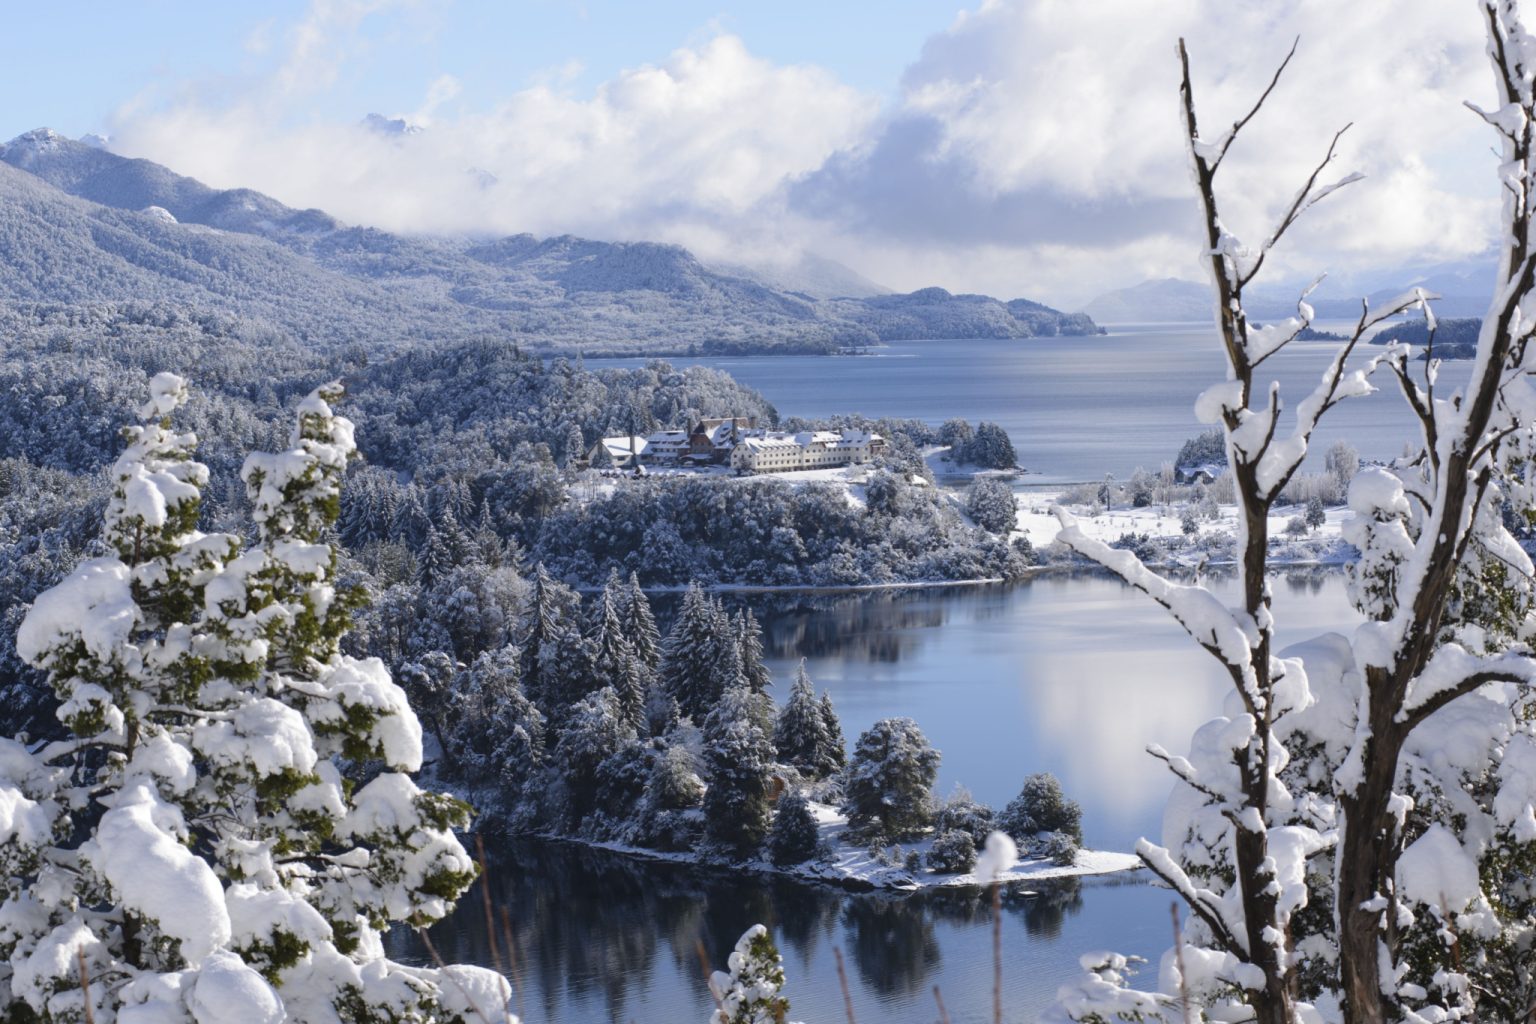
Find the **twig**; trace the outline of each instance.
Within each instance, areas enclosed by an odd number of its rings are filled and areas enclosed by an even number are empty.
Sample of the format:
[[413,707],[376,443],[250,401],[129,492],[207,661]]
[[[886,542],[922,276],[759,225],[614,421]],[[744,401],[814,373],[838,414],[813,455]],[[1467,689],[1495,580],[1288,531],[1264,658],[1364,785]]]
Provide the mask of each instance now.
[[429,936],[427,928],[418,926],[416,930],[439,970],[443,972],[443,977],[457,989],[475,1016],[488,1024],[492,1024],[493,1019],[479,1008],[467,990],[458,981],[455,977],[447,972],[447,966],[437,951]]
[[696,938],[695,943],[696,952],[707,989],[722,1020],[725,1014],[723,1002],[712,981],[712,969],[707,950],[701,938]]
[[493,965],[498,973],[505,973],[493,916],[492,902],[489,890],[489,878],[483,837],[477,833],[475,837],[476,854],[480,870],[480,877],[483,907]]
[[1001,882],[994,880],[992,887],[993,921],[993,954],[994,1024],[1002,1024],[1002,968],[1001,945]]
[[845,1008],[848,1024],[856,1024],[855,1015],[842,952],[840,948],[834,946],[833,950],[839,982],[844,1000]]
[[1179,977],[1179,991],[1184,1024],[1190,1024],[1190,1001],[1184,961],[1182,933],[1178,903],[1174,902],[1170,904],[1174,939],[1175,958]]
[[940,1015],[939,1024],[951,1024],[951,1019],[943,1002],[939,986],[934,984],[933,991]]
[[516,1000],[519,1020],[527,1020],[524,1004],[524,987],[521,975],[521,962],[517,952],[517,946],[511,924],[510,911],[504,906],[499,908],[508,963]]
[[90,992],[89,979],[84,947],[78,945],[76,949],[79,975],[84,999],[83,1007],[85,1024],[94,1024],[93,1004]]

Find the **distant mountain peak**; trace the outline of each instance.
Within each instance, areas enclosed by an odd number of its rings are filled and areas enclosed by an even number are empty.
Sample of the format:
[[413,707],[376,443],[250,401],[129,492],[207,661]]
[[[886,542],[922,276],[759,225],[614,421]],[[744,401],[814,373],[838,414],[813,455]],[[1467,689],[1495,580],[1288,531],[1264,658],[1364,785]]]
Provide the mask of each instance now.
[[0,144],[0,153],[10,162],[17,162],[16,158],[24,158],[29,155],[50,152],[64,147],[72,143],[68,138],[47,127],[40,127],[17,136],[4,144]]
[[410,122],[403,118],[389,118],[377,113],[369,113],[361,121],[362,126],[381,135],[394,136],[405,136],[419,134],[426,130],[421,126]]

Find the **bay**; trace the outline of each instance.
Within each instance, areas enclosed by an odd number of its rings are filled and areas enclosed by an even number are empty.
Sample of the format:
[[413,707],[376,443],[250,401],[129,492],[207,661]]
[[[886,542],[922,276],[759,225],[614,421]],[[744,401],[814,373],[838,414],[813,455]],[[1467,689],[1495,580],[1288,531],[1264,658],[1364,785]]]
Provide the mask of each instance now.
[[[1043,483],[1102,479],[1107,473],[1123,479],[1139,466],[1153,471],[1176,456],[1182,442],[1204,429],[1193,413],[1197,394],[1226,377],[1215,330],[1199,324],[1121,325],[1103,336],[1014,339],[971,339],[892,342],[859,356],[792,356],[672,357],[673,366],[703,365],[719,369],[762,392],[784,416],[823,417],[846,413],[920,419],[935,425],[953,417],[997,422],[1009,432],[1023,466]],[[1384,460],[1399,455],[1415,427],[1392,377],[1384,368],[1374,376],[1378,393],[1344,402],[1329,413],[1313,440],[1310,469],[1321,469],[1322,454],[1335,440],[1348,439],[1365,458]],[[1290,410],[1316,386],[1338,346],[1335,342],[1294,342],[1262,365],[1259,379],[1279,382],[1283,409]],[[1471,370],[1468,360],[1445,363],[1438,386],[1444,395],[1464,384]],[[644,359],[586,359],[588,368],[643,365]],[[1350,366],[1361,365],[1382,350],[1361,344]],[[1288,432],[1295,418],[1288,412],[1282,415],[1282,431]],[[1340,332],[1348,325],[1326,322],[1317,327]]]
[[[1143,750],[1151,742],[1182,751],[1194,727],[1220,711],[1227,689],[1219,666],[1145,597],[1106,575],[1039,577],[1018,585],[830,594],[737,594],[728,600],[751,607],[762,622],[776,696],[782,697],[802,657],[817,688],[830,690],[849,740],[880,717],[912,716],[944,755],[937,792],[965,783],[979,799],[1000,807],[1016,793],[1025,774],[1051,770],[1084,809],[1085,838],[1092,847],[1127,850],[1141,834],[1157,838],[1169,777]],[[844,1019],[831,948],[845,952],[858,1019],[929,1021],[938,1017],[931,990],[937,984],[956,1024],[991,1020],[991,912],[974,894],[912,897],[849,894],[825,887],[654,863],[566,844],[519,840],[493,846],[491,894],[514,924],[527,1021],[545,1024],[706,1021],[711,1008],[695,944],[719,968],[740,932],[759,921],[771,925],[785,954],[794,1019],[821,1024]],[[1032,1022],[1073,976],[1082,953],[1107,948],[1156,960],[1170,940],[1170,893],[1135,877],[1070,883],[1010,897],[1004,913],[1006,1020]],[[1281,646],[1357,622],[1337,573],[1301,569],[1271,578]],[[481,905],[473,896],[432,933],[444,959],[494,964]],[[1232,579],[1206,581],[1224,601],[1237,599]],[[395,951],[423,960],[425,951],[399,935]],[[663,623],[675,610],[675,596],[656,602]]]

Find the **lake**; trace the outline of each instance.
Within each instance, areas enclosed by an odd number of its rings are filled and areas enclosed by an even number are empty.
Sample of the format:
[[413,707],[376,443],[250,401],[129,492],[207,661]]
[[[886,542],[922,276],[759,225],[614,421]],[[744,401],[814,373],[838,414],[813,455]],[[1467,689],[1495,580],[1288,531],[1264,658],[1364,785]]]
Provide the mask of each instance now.
[[[1226,376],[1215,330],[1201,324],[1119,326],[1105,336],[993,340],[981,339],[894,342],[859,356],[801,356],[675,357],[673,366],[702,365],[720,369],[762,392],[784,416],[822,417],[843,413],[921,419],[935,425],[954,417],[997,422],[1009,432],[1023,466],[1046,482],[1097,480],[1110,473],[1123,480],[1139,465],[1153,471],[1176,456],[1182,442],[1204,429],[1192,411],[1197,394]],[[1336,406],[1313,439],[1314,467],[1333,440],[1348,438],[1366,458],[1385,459],[1399,455],[1413,425],[1392,377],[1384,368],[1375,379],[1380,392]],[[1260,380],[1278,380],[1285,409],[1291,409],[1312,390],[1338,346],[1331,342],[1294,342],[1260,367]],[[1445,393],[1467,381],[1470,361],[1446,362],[1438,386]],[[643,365],[644,359],[586,359],[587,368]],[[1352,365],[1360,365],[1379,349],[1362,344]],[[1319,322],[1316,327],[1337,332],[1347,329],[1343,323]],[[1284,430],[1295,422],[1288,414],[1281,417]]]
[[[1149,600],[1108,576],[1040,577],[1018,585],[854,593],[730,595],[729,602],[750,606],[763,622],[768,659],[781,698],[801,657],[818,689],[830,690],[849,740],[882,716],[912,716],[943,755],[938,793],[960,783],[994,806],[1007,803],[1029,772],[1053,771],[1083,808],[1088,845],[1125,850],[1141,835],[1158,836],[1169,776],[1143,750],[1152,741],[1182,751],[1194,727],[1221,710],[1225,674]],[[793,1019],[828,1024],[844,1020],[831,948],[845,951],[859,1020],[936,1020],[931,988],[938,984],[954,1022],[991,1020],[990,912],[972,896],[854,896],[823,887],[684,870],[560,844],[517,842],[493,851],[492,896],[508,910],[518,937],[520,976],[529,1024],[705,1022],[711,1009],[695,946],[701,940],[717,968],[743,930],[758,921],[771,924],[785,956]],[[1004,915],[1007,1020],[1031,1022],[1076,971],[1081,953],[1108,948],[1156,960],[1170,940],[1170,893],[1141,881],[1097,880],[1009,898]],[[1355,622],[1339,574],[1304,570],[1275,575],[1272,583],[1281,646]],[[472,897],[433,934],[445,959],[493,963],[479,900]],[[1207,581],[1224,600],[1236,601],[1234,580]],[[664,623],[677,598],[656,601]]]

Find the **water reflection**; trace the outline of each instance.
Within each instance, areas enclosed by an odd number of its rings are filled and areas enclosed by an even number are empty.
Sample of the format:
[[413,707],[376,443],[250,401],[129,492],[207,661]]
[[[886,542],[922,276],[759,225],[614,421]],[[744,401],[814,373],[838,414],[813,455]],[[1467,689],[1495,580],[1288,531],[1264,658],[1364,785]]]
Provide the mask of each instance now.
[[[1128,850],[1139,836],[1160,834],[1160,807],[1170,785],[1167,776],[1144,752],[1151,742],[1179,750],[1199,724],[1220,711],[1228,686],[1226,674],[1147,598],[1107,575],[1041,576],[1020,585],[840,593],[751,593],[726,595],[728,603],[750,606],[763,625],[769,665],[777,680],[788,681],[802,656],[816,685],[831,691],[850,741],[878,718],[900,715],[914,718],[943,755],[938,791],[963,783],[980,799],[998,806],[1012,799],[1026,774],[1052,770],[1085,809],[1085,834],[1091,845]],[[1356,622],[1337,570],[1306,568],[1279,573],[1271,580],[1281,646]],[[1238,600],[1234,578],[1215,574],[1204,581],[1225,601]],[[678,601],[669,594],[657,602],[664,626]]]
[[[1151,741],[1179,750],[1197,725],[1219,710],[1228,685],[1218,666],[1144,596],[1105,576],[1042,577],[1019,586],[831,594],[735,594],[727,600],[750,606],[764,624],[770,667],[782,686],[803,656],[817,685],[831,691],[850,740],[880,717],[914,717],[944,755],[939,791],[963,780],[982,801],[1003,805],[1030,771],[1051,770],[1084,807],[1086,839],[1097,847],[1127,850],[1139,835],[1158,835],[1168,777],[1142,751]],[[899,899],[772,880],[710,874],[564,845],[515,843],[495,852],[491,895],[511,916],[529,1024],[703,1023],[710,1010],[695,943],[718,968],[742,931],[756,922],[771,925],[785,958],[794,1018],[819,1023],[845,1019],[830,950],[840,948],[847,958],[859,1020],[931,1020],[931,986],[940,985],[954,1022],[991,1020],[991,906],[977,893]],[[1004,906],[1005,998],[1011,1023],[1031,1022],[1071,976],[1083,951],[1110,948],[1155,959],[1168,942],[1170,895],[1149,885],[1101,880],[1011,896]],[[1280,647],[1355,622],[1338,572],[1293,569],[1272,579]],[[433,934],[446,958],[490,964],[493,960],[477,892]],[[1208,580],[1223,601],[1237,600],[1233,580]],[[656,602],[664,625],[678,599],[669,595]],[[396,937],[398,951],[415,949],[409,935]]]
[[[984,892],[967,892],[906,896],[853,893],[776,878],[746,878],[627,858],[604,851],[529,840],[509,843],[493,851],[489,881],[493,905],[507,912],[521,1009],[530,1024],[705,1021],[711,1008],[697,951],[700,941],[717,968],[746,926],[768,923],[785,958],[795,1018],[816,1021],[841,1019],[842,999],[831,951],[841,949],[848,963],[856,1009],[866,1018],[928,1019],[933,985],[940,985],[954,1020],[981,1019],[990,1009],[991,902]],[[1082,950],[1130,941],[1133,953],[1143,948],[1124,925],[1148,901],[1166,906],[1166,895],[1146,885],[1088,884],[1065,881],[1034,892],[1012,892],[1004,899],[1005,997],[1011,1020],[1033,1020]],[[494,966],[496,961],[478,889],[431,936],[444,959]],[[426,963],[425,950],[409,931],[391,936],[392,955]],[[496,926],[500,961],[506,964],[506,937]]]

